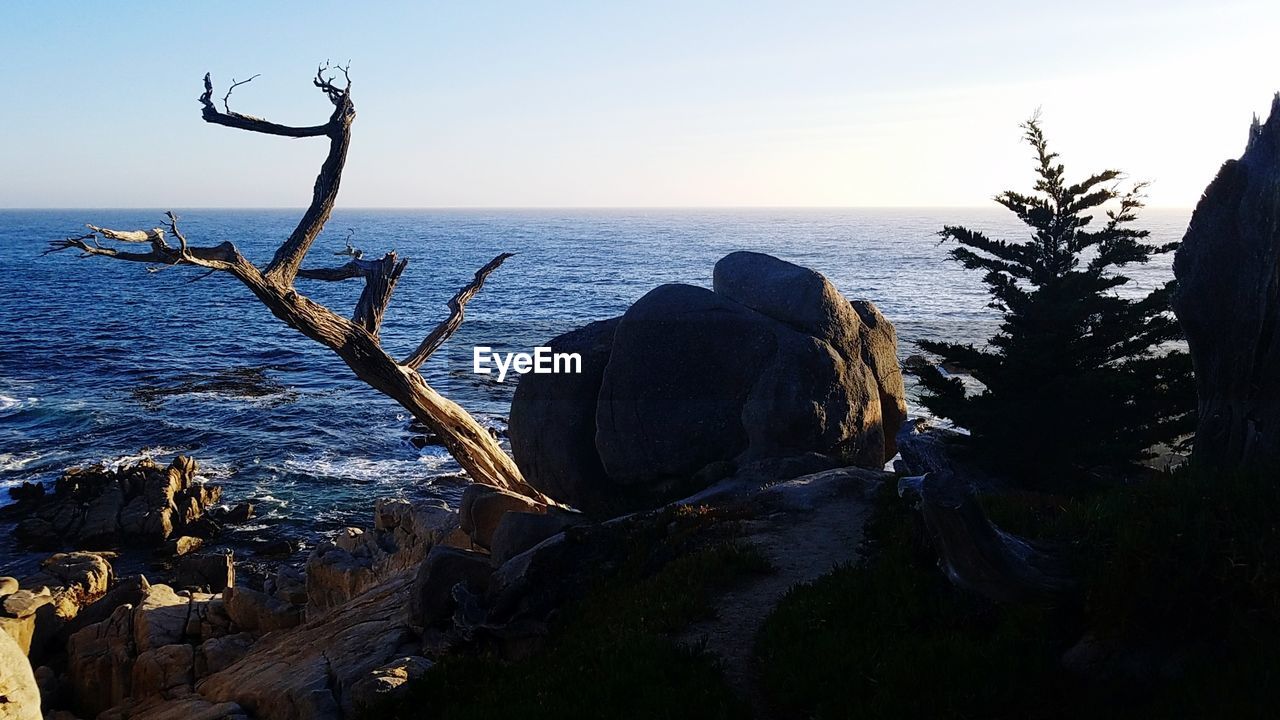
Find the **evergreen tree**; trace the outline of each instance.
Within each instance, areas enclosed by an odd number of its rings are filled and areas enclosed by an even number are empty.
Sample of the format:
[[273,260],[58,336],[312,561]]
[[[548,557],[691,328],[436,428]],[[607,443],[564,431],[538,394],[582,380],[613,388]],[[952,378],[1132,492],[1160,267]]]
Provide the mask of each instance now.
[[[1121,191],[1122,173],[1110,169],[1069,185],[1057,154],[1050,151],[1036,117],[1021,126],[1036,155],[1036,182],[1030,195],[1007,190],[994,198],[1030,228],[1031,238],[1021,243],[995,239],[965,227],[946,226],[939,235],[958,244],[949,255],[969,270],[982,271],[994,308],[1004,313],[999,332],[981,349],[971,345],[922,340],[919,347],[967,370],[984,388],[970,393],[959,379],[933,371],[921,372],[925,407],[969,430],[975,459],[1024,485],[1063,490],[1089,473],[1122,469],[1150,456],[1151,446],[1183,436],[1194,427],[1195,398],[1189,355],[1171,345],[1182,335],[1169,305],[1172,282],[1140,298],[1124,297],[1115,292],[1130,281],[1119,270],[1175,249],[1176,243],[1157,246],[1148,241],[1149,231],[1132,228],[1142,204],[1143,183]],[[1106,220],[1095,224],[1096,214],[1104,214]]]

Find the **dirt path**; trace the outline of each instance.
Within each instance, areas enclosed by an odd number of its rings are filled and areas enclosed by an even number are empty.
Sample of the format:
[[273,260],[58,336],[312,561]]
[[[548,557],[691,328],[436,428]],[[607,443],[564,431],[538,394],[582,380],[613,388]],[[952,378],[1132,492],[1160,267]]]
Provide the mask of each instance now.
[[783,595],[794,585],[816,579],[836,566],[857,560],[864,525],[871,511],[871,489],[886,476],[861,469],[839,469],[780,483],[760,492],[766,510],[758,519],[744,522],[745,541],[758,547],[774,568],[774,572],[754,579],[722,595],[716,603],[716,618],[690,626],[680,637],[682,642],[693,643],[705,641],[707,649],[723,659],[727,683],[760,710],[763,706],[758,696],[753,651],[756,633]]

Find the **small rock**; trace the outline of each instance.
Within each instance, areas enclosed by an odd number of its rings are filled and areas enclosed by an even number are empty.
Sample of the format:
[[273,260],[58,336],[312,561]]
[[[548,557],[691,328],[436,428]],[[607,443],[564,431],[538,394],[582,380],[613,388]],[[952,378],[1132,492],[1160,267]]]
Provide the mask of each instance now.
[[38,593],[27,589],[20,589],[6,597],[3,601],[4,612],[14,618],[23,618],[33,615],[43,606],[52,602],[53,598],[49,589],[45,586]]
[[0,632],[14,640],[24,655],[29,654],[33,643],[37,619],[36,614],[21,618],[6,617],[0,616]]
[[301,543],[296,540],[287,538],[279,538],[261,544],[254,549],[255,555],[280,558],[291,556],[300,549]]
[[203,544],[203,539],[196,537],[184,535],[171,541],[169,547],[170,554],[176,557],[185,556],[199,549]]
[[19,522],[14,531],[15,538],[22,545],[35,549],[55,549],[62,544],[62,536],[51,522],[39,517],[29,517]]
[[45,493],[45,488],[41,483],[23,482],[21,485],[9,488],[8,492],[11,499],[16,503],[28,503],[38,501],[44,497]]
[[15,578],[4,576],[6,577],[0,577],[0,597],[8,596],[18,591],[20,587],[18,582]]
[[249,502],[241,502],[229,509],[222,518],[227,524],[242,524],[254,517],[255,511],[255,506]]
[[350,693],[352,705],[358,711],[369,711],[380,707],[383,703],[402,696],[408,691],[408,682],[421,678],[434,664],[426,658],[418,656],[407,656],[396,660],[374,670],[367,676],[358,680],[351,686]]

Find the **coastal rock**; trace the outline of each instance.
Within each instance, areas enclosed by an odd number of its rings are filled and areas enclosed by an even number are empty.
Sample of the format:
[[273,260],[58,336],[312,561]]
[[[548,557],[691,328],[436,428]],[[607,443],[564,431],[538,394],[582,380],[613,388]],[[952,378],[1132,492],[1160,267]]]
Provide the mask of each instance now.
[[14,578],[5,576],[7,577],[0,577],[0,599],[17,591],[20,586],[17,580]]
[[171,644],[143,652],[135,660],[132,672],[132,696],[135,700],[184,686],[189,686],[193,683],[194,649],[190,644]]
[[358,711],[370,711],[391,700],[403,696],[408,689],[408,682],[421,678],[434,664],[426,658],[418,656],[408,656],[400,658],[372,671],[369,675],[358,680],[351,687],[350,693],[352,707]]
[[197,464],[191,457],[179,456],[166,468],[149,459],[118,469],[99,467],[71,468],[55,481],[53,492],[24,494],[14,505],[0,510],[0,514],[17,520],[14,537],[27,547],[51,549],[73,541],[79,548],[105,548],[128,542],[159,544],[176,534],[199,536],[198,526],[207,523],[207,509],[220,498],[220,488],[196,480]]
[[1198,408],[1193,457],[1196,463],[1222,471],[1272,470],[1280,460],[1280,346],[1275,343],[1274,324],[1280,309],[1280,94],[1275,96],[1267,122],[1252,124],[1246,149],[1238,160],[1227,160],[1200,199],[1173,263],[1177,285],[1171,301],[1186,337],[1195,368]]
[[610,484],[601,481],[606,475],[595,446],[597,402],[605,368],[609,360],[614,334],[620,317],[595,322],[561,335],[545,343],[554,352],[579,354],[582,359],[581,374],[529,374],[522,377],[513,397],[509,430],[512,453],[523,474],[548,496],[565,500],[582,509],[608,508],[614,504]]
[[453,591],[456,585],[463,584],[473,593],[484,592],[494,571],[488,556],[481,553],[444,546],[440,546],[432,549],[414,577],[408,606],[409,616],[417,627],[430,627],[449,617],[454,608]]
[[180,643],[185,635],[188,617],[190,598],[176,594],[170,586],[158,584],[149,587],[134,611],[132,627],[134,644],[139,654],[162,646]]
[[67,649],[68,671],[77,707],[85,716],[92,717],[124,700],[130,693],[132,681],[132,669],[135,656],[132,622],[134,607],[128,604],[117,607],[105,621],[88,626],[71,635]]
[[487,485],[473,483],[467,487],[462,496],[459,513],[461,529],[468,535],[473,543],[486,549],[491,546],[493,536],[503,516],[510,512],[545,512],[545,506],[521,495],[509,492]]
[[264,633],[294,627],[302,623],[302,608],[297,607],[259,591],[241,586],[231,586],[223,590],[223,605],[235,629]]
[[335,542],[321,542],[309,555],[306,566],[306,578],[307,618],[315,618],[351,599],[375,584],[379,578],[369,557],[358,558],[347,549],[340,546]]
[[58,636],[64,638],[90,625],[107,620],[117,607],[123,605],[138,606],[151,587],[144,576],[135,575],[120,579],[103,595],[85,606],[59,630]]
[[355,716],[350,689],[359,681],[395,659],[414,654],[418,641],[408,626],[404,599],[414,576],[404,571],[314,622],[258,642],[240,661],[199,681],[198,692],[210,702],[234,702],[257,720],[335,719]]
[[264,586],[264,591],[273,596],[292,605],[304,606],[308,600],[305,574],[289,566],[285,565],[279,568],[274,576],[268,579]]
[[519,512],[507,512],[502,517],[493,535],[491,550],[492,565],[499,566],[509,559],[526,551],[545,540],[559,533],[577,522],[569,513],[553,512],[541,513]]
[[234,551],[228,551],[209,554],[183,556],[177,563],[174,585],[184,588],[198,588],[216,593],[235,584]]
[[238,704],[227,702],[211,702],[191,691],[175,690],[164,694],[154,695],[141,699],[131,698],[125,702],[102,713],[97,720],[249,720],[248,716]]
[[41,720],[41,695],[30,664],[25,654],[8,634],[0,633],[0,720]]
[[254,636],[247,631],[206,640],[196,649],[194,659],[194,673],[197,678],[202,678],[231,666],[246,654],[255,642]]
[[332,539],[318,544],[308,557],[306,571],[307,619],[314,619],[397,573],[418,567],[435,545],[468,545],[470,540],[460,527],[460,514],[432,501],[414,503],[399,499],[380,499],[375,504],[373,529],[368,532],[358,528],[345,528]]
[[42,607],[52,602],[53,598],[51,593],[47,587],[43,587],[37,592],[27,589],[21,589],[3,599],[2,605],[4,613],[12,617],[21,618],[33,616]]
[[203,539],[196,537],[184,535],[172,540],[168,549],[170,554],[175,557],[179,557],[187,555],[199,549],[203,544]]
[[79,551],[55,554],[41,562],[41,572],[25,581],[29,586],[42,585],[59,588],[75,595],[77,603],[81,606],[89,604],[105,594],[114,578],[114,572],[109,559],[114,555],[99,553]]
[[517,388],[510,421],[513,455],[529,481],[549,496],[597,516],[655,506],[702,489],[731,472],[732,465],[817,452],[843,463],[880,469],[895,451],[893,435],[905,418],[905,396],[892,324],[868,301],[847,301],[820,273],[758,253],[733,253],[718,262],[714,272],[714,291],[687,285],[665,285],[650,291],[617,320],[594,324],[550,341],[552,349],[581,353],[584,373],[527,375]]
[[907,418],[907,402],[902,368],[897,358],[897,337],[895,328],[870,300],[853,300],[849,302],[859,317],[859,347],[862,361],[869,368],[876,383],[880,407],[882,424],[881,431],[885,446],[883,453],[886,462],[897,453],[896,437]]

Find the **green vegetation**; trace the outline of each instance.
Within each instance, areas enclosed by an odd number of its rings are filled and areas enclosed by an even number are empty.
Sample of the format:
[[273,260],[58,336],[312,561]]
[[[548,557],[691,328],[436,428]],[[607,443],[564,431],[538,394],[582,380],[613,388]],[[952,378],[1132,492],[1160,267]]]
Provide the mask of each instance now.
[[[1280,696],[1280,508],[1280,488],[1266,479],[1208,477],[1186,472],[1108,491],[1082,501],[1027,495],[987,498],[991,516],[1069,554],[1083,583],[1077,596],[1039,604],[997,605],[955,590],[942,576],[912,512],[886,487],[868,534],[868,553],[864,561],[790,592],[764,626],[758,644],[765,692],[782,717],[853,718],[937,717],[1026,718],[1122,717],[1269,718]],[[1067,671],[1061,659],[1088,632],[1110,654],[1087,675]]]
[[626,540],[633,551],[618,571],[602,578],[579,605],[566,611],[543,649],[524,659],[505,662],[493,655],[451,656],[436,665],[399,706],[374,713],[375,717],[496,719],[507,720],[516,714],[522,720],[590,718],[749,718],[749,710],[727,687],[714,657],[700,649],[680,646],[669,634],[711,614],[713,596],[744,576],[769,571],[768,564],[756,550],[734,541],[731,523],[704,510],[686,509],[661,513]]
[[[1056,153],[1051,152],[1036,119],[1024,123],[1025,138],[1035,151],[1037,181],[1031,194],[1007,191],[994,198],[1030,228],[1032,237],[1020,242],[993,239],[966,227],[948,226],[939,233],[944,240],[959,243],[949,254],[969,270],[982,271],[994,308],[1004,313],[1000,331],[988,342],[990,349],[939,341],[920,341],[921,348],[965,369],[985,387],[978,393],[968,392],[959,379],[934,372],[920,372],[926,408],[972,431],[971,443],[979,462],[1058,490],[1081,469],[1123,468],[1144,459],[1153,445],[1172,442],[1193,429],[1195,401],[1190,359],[1184,351],[1169,351],[1169,343],[1182,337],[1171,309],[1169,284],[1139,298],[1118,294],[1130,282],[1119,270],[1173,250],[1176,244],[1156,246],[1147,242],[1149,232],[1131,227],[1142,205],[1142,184],[1121,192],[1119,171],[1106,170],[1071,185]],[[1105,220],[1094,227],[1095,214],[1105,214]]]

